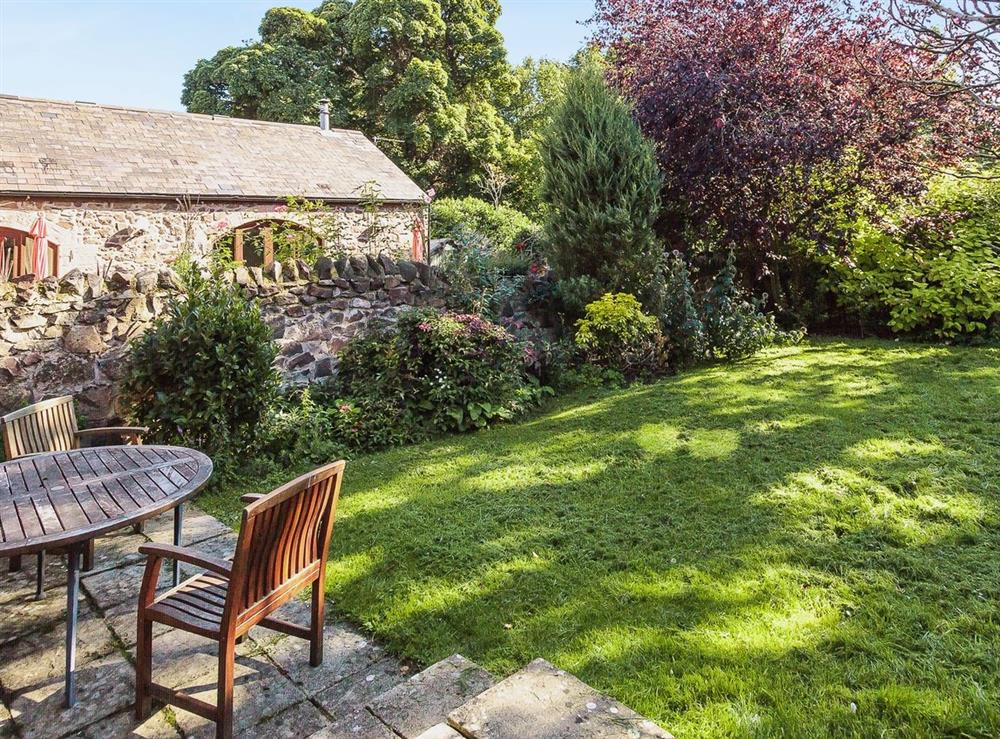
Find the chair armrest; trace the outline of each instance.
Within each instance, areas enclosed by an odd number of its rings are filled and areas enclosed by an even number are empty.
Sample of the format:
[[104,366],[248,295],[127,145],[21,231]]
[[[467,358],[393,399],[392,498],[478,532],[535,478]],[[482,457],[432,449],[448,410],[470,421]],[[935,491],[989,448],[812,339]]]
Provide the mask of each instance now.
[[252,503],[266,496],[263,494],[245,494],[239,499],[245,503]]
[[189,548],[165,544],[147,544],[139,546],[139,553],[147,555],[149,564],[155,559],[169,559],[190,564],[222,576],[228,578],[231,571],[231,563],[221,559],[200,553]]
[[113,437],[117,437],[121,440],[131,441],[137,443],[141,443],[141,437],[150,431],[147,427],[103,427],[78,430],[75,434],[76,438],[82,442],[105,436]]

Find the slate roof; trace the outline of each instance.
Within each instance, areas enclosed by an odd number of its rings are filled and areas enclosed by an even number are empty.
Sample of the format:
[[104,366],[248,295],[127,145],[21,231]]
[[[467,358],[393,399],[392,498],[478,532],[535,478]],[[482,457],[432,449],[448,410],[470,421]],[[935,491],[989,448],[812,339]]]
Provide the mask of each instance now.
[[323,130],[316,126],[263,122],[223,117],[25,98],[0,95],[0,195],[190,196],[205,199],[281,200],[290,195],[334,201],[356,201],[365,182],[376,180],[386,201],[421,202],[423,191],[359,131]]

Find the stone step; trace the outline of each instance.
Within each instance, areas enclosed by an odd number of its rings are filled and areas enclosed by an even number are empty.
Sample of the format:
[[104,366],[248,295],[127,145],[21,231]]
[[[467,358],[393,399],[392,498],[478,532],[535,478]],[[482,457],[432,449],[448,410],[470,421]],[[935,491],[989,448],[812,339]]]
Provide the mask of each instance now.
[[458,653],[431,666],[404,682],[383,693],[367,705],[368,711],[399,736],[405,739],[414,739],[444,721],[450,713],[495,684],[493,676],[483,668]]
[[599,693],[575,677],[542,659],[536,659],[523,669],[486,690],[449,713],[447,723],[462,736],[472,739],[622,739],[674,739],[671,735],[653,722],[611,698]]
[[416,739],[464,739],[466,738],[446,723],[439,723],[417,736]]

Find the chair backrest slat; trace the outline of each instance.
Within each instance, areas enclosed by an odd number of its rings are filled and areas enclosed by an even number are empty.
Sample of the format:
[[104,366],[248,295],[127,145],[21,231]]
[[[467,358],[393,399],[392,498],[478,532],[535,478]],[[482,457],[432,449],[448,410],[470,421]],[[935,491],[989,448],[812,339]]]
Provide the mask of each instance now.
[[243,513],[243,520],[236,549],[229,593],[231,602],[227,604],[227,614],[238,621],[245,614],[256,615],[259,609],[268,605],[265,601],[311,567],[325,565],[345,462],[339,461],[302,476],[247,506]]
[[11,459],[31,454],[58,451],[64,451],[76,448],[78,427],[73,406],[73,398],[69,395],[30,405],[0,418],[5,457]]

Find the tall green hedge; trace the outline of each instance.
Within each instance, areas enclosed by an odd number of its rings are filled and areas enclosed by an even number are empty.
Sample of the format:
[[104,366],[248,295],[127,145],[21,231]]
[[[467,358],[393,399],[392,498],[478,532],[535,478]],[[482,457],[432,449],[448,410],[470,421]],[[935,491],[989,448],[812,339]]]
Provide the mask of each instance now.
[[470,232],[474,232],[484,237],[497,249],[509,249],[520,239],[538,230],[538,226],[527,216],[515,209],[502,205],[495,207],[490,203],[474,197],[463,198],[442,198],[433,203],[431,225],[433,238],[463,238]]
[[946,339],[965,338],[995,332],[1000,319],[1000,180],[991,178],[962,178],[941,175],[931,179],[927,192],[918,200],[884,208],[884,212],[875,218],[860,217],[846,228],[852,234],[845,254],[829,253],[820,256],[829,268],[828,281],[841,305],[861,317],[876,321],[884,320],[893,331]]

